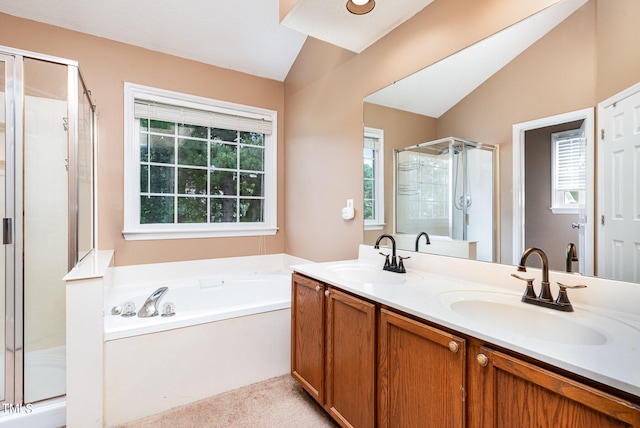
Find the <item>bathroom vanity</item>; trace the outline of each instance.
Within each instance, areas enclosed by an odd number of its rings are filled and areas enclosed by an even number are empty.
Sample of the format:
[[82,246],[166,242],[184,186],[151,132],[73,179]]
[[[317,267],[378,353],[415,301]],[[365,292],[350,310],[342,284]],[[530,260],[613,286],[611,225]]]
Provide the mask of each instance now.
[[[573,291],[576,313],[555,315],[552,310],[521,303],[521,282],[498,279],[504,272],[481,272],[494,265],[415,254],[406,275],[382,271],[382,260],[371,247],[361,246],[359,260],[297,266],[292,277],[292,325],[291,374],[341,426],[364,427],[464,426],[475,427],[503,426],[572,427],[640,427],[640,376],[637,363],[640,344],[640,320],[632,314],[590,307],[586,296],[577,298],[579,291]],[[505,287],[486,286],[485,275],[495,278],[494,283]],[[453,268],[451,277],[431,272]],[[464,278],[464,272],[472,272],[477,281]],[[591,298],[598,298],[598,287],[594,285]]]

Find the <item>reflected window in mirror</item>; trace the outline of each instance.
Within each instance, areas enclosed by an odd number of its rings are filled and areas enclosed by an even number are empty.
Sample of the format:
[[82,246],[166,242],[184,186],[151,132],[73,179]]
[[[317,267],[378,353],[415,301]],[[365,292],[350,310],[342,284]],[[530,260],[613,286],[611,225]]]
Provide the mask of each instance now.
[[382,230],[385,224],[384,214],[384,131],[380,129],[365,127],[364,132],[364,175],[363,179],[364,189],[364,216],[365,230]]
[[579,208],[584,208],[586,181],[586,140],[583,132],[579,130],[571,130],[552,134],[552,176],[551,210],[555,213],[578,213]]

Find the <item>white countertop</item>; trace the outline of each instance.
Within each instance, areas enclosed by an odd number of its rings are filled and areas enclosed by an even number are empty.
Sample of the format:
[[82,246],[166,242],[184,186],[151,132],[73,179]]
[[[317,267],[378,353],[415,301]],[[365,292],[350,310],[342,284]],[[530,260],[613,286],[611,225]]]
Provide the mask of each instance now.
[[[383,259],[372,247],[361,246],[359,258],[355,260],[297,265],[291,267],[296,271],[363,297],[479,339],[517,352],[640,397],[640,318],[638,314],[640,285],[621,283],[617,293],[628,294],[618,296],[620,307],[601,297],[607,289],[610,294],[613,281],[608,281],[572,276],[557,278],[568,284],[576,284],[575,279],[587,284],[589,288],[581,290],[568,290],[575,311],[567,313],[520,302],[526,284],[509,277],[510,267],[415,253],[399,254],[412,256],[412,260],[406,260],[407,275],[382,271]],[[531,314],[531,323],[512,328],[517,322],[497,313],[493,319],[478,320],[468,314],[462,315],[451,308],[450,303],[478,298],[513,304],[521,322],[521,313]],[[571,326],[585,327],[602,341],[597,344],[580,343],[579,336],[571,337],[571,331],[567,331]],[[366,273],[378,266],[380,273],[364,281],[355,278],[360,268]],[[536,269],[527,269],[533,272],[522,276],[535,276]],[[552,281],[553,296],[558,289]],[[452,274],[443,274],[442,269],[448,269]],[[629,307],[635,307],[635,313],[627,311]],[[606,287],[599,287],[598,282],[605,282]],[[540,280],[535,280],[537,293]],[[603,305],[592,304],[602,300]],[[555,338],[564,336],[559,343]]]
[[90,253],[67,273],[63,280],[68,282],[82,280],[104,277],[109,267],[113,266],[114,250],[92,250]]

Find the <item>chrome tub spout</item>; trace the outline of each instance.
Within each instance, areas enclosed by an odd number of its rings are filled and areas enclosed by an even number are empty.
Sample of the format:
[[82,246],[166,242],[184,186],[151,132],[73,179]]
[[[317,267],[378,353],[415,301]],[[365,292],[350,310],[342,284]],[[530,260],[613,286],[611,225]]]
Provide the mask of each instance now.
[[151,294],[147,299],[143,305],[138,312],[138,317],[151,317],[159,315],[158,307],[159,303],[162,298],[166,293],[168,291],[168,287],[160,287]]

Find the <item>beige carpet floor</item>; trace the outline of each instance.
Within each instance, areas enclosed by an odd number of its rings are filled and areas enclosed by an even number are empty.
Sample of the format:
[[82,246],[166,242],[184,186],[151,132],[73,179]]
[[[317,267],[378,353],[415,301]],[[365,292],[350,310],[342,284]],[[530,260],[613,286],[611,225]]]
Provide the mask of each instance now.
[[119,426],[123,428],[224,428],[228,427],[241,428],[314,428],[328,427],[333,428],[339,427],[310,396],[288,374],[221,394],[184,406]]

